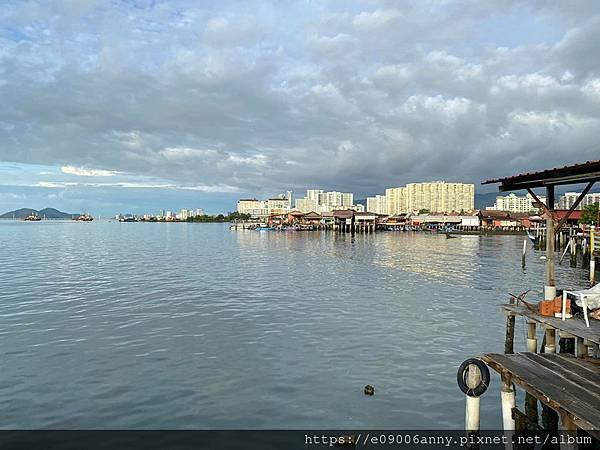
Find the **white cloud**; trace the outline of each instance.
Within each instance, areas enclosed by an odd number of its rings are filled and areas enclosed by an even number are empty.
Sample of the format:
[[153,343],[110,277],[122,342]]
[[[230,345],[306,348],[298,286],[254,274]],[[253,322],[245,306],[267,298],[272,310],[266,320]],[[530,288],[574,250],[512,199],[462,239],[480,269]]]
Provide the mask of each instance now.
[[163,150],[159,151],[159,155],[170,161],[183,161],[195,159],[203,159],[212,158],[218,155],[218,151],[211,149],[200,149],[185,147],[168,147]]
[[371,30],[383,27],[401,18],[402,14],[398,10],[392,9],[376,9],[375,11],[371,12],[364,11],[356,15],[353,20],[353,24],[358,28],[367,30]]
[[72,166],[68,165],[68,166],[61,166],[61,172],[67,174],[86,177],[111,177],[119,174],[119,172],[99,169],[90,169],[79,167]]
[[589,96],[595,100],[600,102],[600,78],[594,78],[589,80],[583,85],[581,89],[584,94]]
[[433,114],[451,120],[456,118],[469,112],[474,106],[470,100],[466,98],[454,98],[446,99],[440,95],[434,96],[428,96],[416,95],[408,98],[403,106],[404,112],[410,114]]
[[[103,188],[145,189],[162,189],[187,190],[211,193],[236,193],[241,191],[239,187],[223,184],[215,185],[180,185],[172,183],[163,183],[136,181],[127,181],[111,183],[81,183],[77,182],[41,181],[31,186],[38,187],[59,189],[80,187]],[[22,184],[18,186],[29,186],[26,184]]]

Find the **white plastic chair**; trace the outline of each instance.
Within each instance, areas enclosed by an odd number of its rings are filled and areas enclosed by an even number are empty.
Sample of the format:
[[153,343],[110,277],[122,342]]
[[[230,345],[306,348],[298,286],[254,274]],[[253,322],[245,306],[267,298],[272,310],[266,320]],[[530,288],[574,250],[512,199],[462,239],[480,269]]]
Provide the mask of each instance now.
[[600,308],[600,284],[598,284],[587,290],[575,291],[563,291],[562,306],[562,320],[565,320],[566,316],[566,306],[567,294],[570,293],[582,302],[580,306],[583,308],[585,322],[587,327],[589,328],[589,321],[587,311],[588,307],[591,303],[592,309]]

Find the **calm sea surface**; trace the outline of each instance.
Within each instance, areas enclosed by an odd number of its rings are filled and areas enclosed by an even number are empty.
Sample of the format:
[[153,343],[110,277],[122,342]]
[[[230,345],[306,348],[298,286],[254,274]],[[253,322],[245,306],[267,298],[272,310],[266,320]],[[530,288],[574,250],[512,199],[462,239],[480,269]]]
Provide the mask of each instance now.
[[[523,237],[503,236],[446,238],[442,235],[391,232],[355,236],[313,232],[284,232],[230,231],[226,224],[96,223],[0,221],[0,428],[431,428],[462,428],[464,419],[464,397],[456,384],[456,367],[469,356],[503,349],[504,319],[497,305],[507,299],[507,292],[542,291],[544,267],[538,252],[529,252],[526,271],[522,271],[520,259]],[[501,427],[497,376],[482,400],[482,428]],[[584,286],[585,272],[564,265],[558,269],[558,279],[567,286]],[[516,344],[524,348],[524,323],[517,320]],[[371,383],[376,389],[374,397],[363,396],[362,388]]]

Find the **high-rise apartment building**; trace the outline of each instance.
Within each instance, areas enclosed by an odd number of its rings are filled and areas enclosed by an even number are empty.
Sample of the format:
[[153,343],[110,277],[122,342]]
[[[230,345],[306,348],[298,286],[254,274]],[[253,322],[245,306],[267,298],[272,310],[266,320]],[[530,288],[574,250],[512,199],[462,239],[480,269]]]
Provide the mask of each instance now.
[[372,213],[385,215],[388,214],[389,208],[387,195],[375,195],[377,196],[367,198],[367,206],[366,211]]
[[[486,210],[492,210],[516,212],[520,212],[525,213],[537,211],[539,208],[536,207],[534,198],[529,194],[522,196],[518,196],[511,192],[508,196],[497,196],[494,205],[490,207],[486,207]],[[542,196],[539,196],[540,201],[545,202],[546,198]]]
[[[567,192],[559,198],[559,200],[556,204],[556,209],[560,209],[567,210],[571,208],[581,193],[571,192]],[[586,207],[595,203],[600,203],[600,193],[589,193],[591,194],[586,194],[576,209],[580,210]]]
[[434,182],[414,183],[410,183],[403,187],[391,188],[386,189],[386,205],[387,209],[386,214],[391,215],[402,213],[415,212],[425,210],[438,213],[467,211],[474,209],[474,184],[439,181]]
[[327,191],[316,189],[307,190],[307,195],[303,198],[296,199],[296,209],[302,212],[310,212],[312,211],[320,213],[325,212],[330,212],[334,210],[353,209],[357,209],[357,207],[354,203],[354,195],[351,193],[347,193],[335,191]]

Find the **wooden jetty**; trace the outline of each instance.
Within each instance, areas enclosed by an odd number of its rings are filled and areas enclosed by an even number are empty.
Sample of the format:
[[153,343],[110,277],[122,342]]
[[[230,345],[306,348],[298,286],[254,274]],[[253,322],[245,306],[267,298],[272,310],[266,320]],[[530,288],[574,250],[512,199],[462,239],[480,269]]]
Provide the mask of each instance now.
[[[500,374],[503,426],[505,431],[532,430],[549,434],[557,433],[559,420],[563,431],[578,436],[577,430],[584,430],[583,435],[600,439],[600,321],[590,321],[589,327],[579,318],[564,319],[539,314],[537,304],[525,302],[522,295],[501,306],[506,315],[505,353],[485,353],[477,358],[468,360],[462,364],[457,377],[461,388],[467,395],[466,416],[466,428],[469,433],[477,433],[479,429],[479,401],[489,382],[488,367]],[[592,161],[581,164],[487,181],[483,183],[500,183],[499,191],[527,190],[536,200],[544,212],[545,224],[546,276],[543,300],[554,300],[557,296],[557,285],[555,277],[555,249],[558,243],[556,238],[572,213],[595,183],[600,180],[600,161]],[[586,187],[567,214],[559,218],[554,213],[555,185],[587,183]],[[527,352],[514,353],[514,334],[516,317],[521,317],[527,322]],[[526,392],[523,412],[516,403],[515,390],[517,386]],[[541,202],[534,192],[534,188],[545,188],[547,203]],[[597,255],[592,230],[590,249],[592,262]],[[541,425],[538,416],[538,401],[542,406]],[[577,442],[566,442],[566,448],[576,448]],[[543,337],[538,348],[538,329]]]

